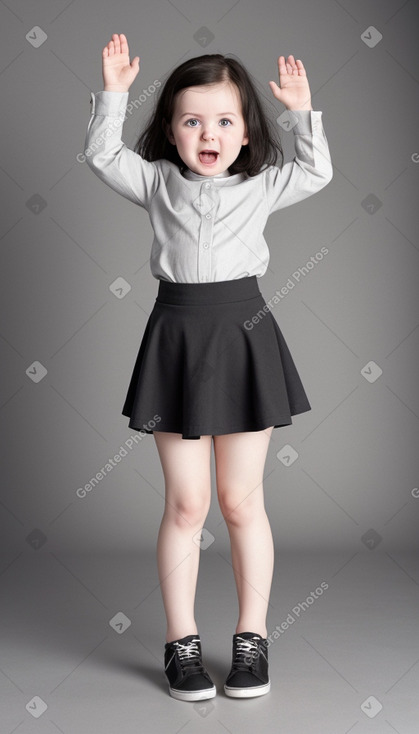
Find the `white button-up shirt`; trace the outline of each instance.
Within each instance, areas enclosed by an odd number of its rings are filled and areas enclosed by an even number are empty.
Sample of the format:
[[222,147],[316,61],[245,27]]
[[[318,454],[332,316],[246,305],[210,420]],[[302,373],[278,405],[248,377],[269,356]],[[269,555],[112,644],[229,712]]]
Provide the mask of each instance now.
[[114,190],[134,203],[147,210],[154,233],[150,259],[151,274],[158,279],[175,282],[194,283],[231,280],[254,275],[261,277],[266,272],[270,255],[263,233],[269,214],[300,201],[322,189],[334,177],[328,144],[323,127],[321,111],[301,110],[287,112],[296,123],[292,128],[295,144],[295,158],[281,167],[271,165],[253,178],[244,173],[229,175],[229,171],[213,176],[200,175],[188,169],[182,174],[176,164],[165,159],[148,162],[128,147],[120,140],[129,92],[99,91],[91,94],[91,116],[88,123],[84,152],[85,160],[98,177]]

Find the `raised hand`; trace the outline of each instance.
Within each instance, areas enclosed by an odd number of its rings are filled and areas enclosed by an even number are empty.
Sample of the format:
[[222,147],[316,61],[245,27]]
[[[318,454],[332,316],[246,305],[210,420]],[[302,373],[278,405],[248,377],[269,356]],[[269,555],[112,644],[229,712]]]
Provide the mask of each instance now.
[[129,56],[129,49],[127,40],[125,34],[113,34],[112,39],[102,50],[102,69],[105,91],[118,91],[127,92],[139,71],[139,63],[140,59],[137,55],[130,65]]
[[311,95],[304,65],[300,59],[294,60],[293,55],[289,55],[286,63],[284,56],[279,56],[278,61],[279,77],[280,87],[273,81],[269,81],[272,92],[277,100],[281,102],[289,109],[300,110],[304,109],[312,110],[311,101]]

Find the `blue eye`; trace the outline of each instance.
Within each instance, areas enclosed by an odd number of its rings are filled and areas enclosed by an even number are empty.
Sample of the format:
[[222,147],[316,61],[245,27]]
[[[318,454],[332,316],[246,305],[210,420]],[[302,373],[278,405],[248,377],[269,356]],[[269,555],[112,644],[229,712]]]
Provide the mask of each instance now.
[[[196,127],[196,125],[189,125],[190,122],[195,122],[197,121],[196,118],[189,118],[191,119],[187,120],[185,124],[188,126],[192,127]],[[231,124],[231,121],[227,118],[221,118],[223,119],[219,121],[221,122],[225,121]],[[222,125],[222,127],[227,127],[224,125]]]

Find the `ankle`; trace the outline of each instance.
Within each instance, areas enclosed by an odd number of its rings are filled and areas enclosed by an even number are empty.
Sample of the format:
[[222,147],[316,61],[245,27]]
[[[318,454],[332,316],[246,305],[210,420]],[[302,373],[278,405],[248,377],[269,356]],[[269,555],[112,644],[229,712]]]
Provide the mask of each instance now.
[[183,638],[190,635],[198,635],[198,631],[196,625],[190,625],[186,627],[180,627],[168,629],[166,635],[166,644]]

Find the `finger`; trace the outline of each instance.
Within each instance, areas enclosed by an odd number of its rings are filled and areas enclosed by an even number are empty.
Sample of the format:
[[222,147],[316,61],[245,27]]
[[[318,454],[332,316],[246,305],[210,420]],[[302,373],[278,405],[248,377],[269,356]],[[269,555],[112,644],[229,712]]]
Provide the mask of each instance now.
[[281,73],[286,73],[286,69],[285,58],[284,56],[280,56],[278,61],[279,71]]
[[124,34],[120,34],[121,52],[124,53],[129,53],[129,49],[127,40],[125,35]]
[[290,73],[289,56],[288,57],[284,57],[284,65],[285,69],[283,73],[287,74]]
[[297,58],[296,62],[298,69],[299,73],[301,76],[305,76],[306,74],[306,72],[303,64],[301,60]]
[[120,42],[119,35],[117,34],[113,34],[113,38],[115,50],[115,53],[118,54],[120,53]]
[[287,70],[285,62],[285,58],[284,56],[280,56],[278,60],[278,65],[279,77],[283,76],[287,74]]
[[272,92],[278,99],[281,94],[281,90],[278,86],[274,81],[270,81],[269,84]]
[[298,70],[295,61],[294,57],[292,54],[288,56],[289,74],[298,73]]

